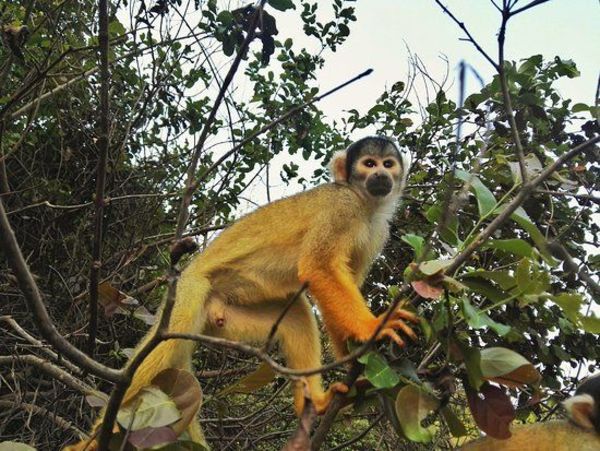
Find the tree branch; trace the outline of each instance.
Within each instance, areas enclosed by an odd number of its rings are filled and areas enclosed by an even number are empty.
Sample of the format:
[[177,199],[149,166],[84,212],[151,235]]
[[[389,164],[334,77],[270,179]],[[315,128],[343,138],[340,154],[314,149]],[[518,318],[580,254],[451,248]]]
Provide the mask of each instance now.
[[10,266],[16,277],[34,321],[44,339],[52,345],[58,352],[63,354],[80,367],[101,378],[114,382],[121,381],[123,376],[122,372],[100,364],[78,349],[65,339],[57,330],[49,316],[38,288],[28,267],[23,256],[7,217],[3,202],[0,197],[0,243]]
[[99,0],[98,8],[99,20],[100,84],[99,152],[99,158],[96,171],[95,212],[93,248],[90,271],[89,290],[90,294],[89,305],[89,315],[87,352],[92,357],[94,356],[98,314],[98,285],[101,266],[103,233],[104,195],[106,179],[106,169],[109,146],[109,128],[110,124],[109,113],[109,92],[110,78],[108,56],[109,50],[108,27],[108,0]]

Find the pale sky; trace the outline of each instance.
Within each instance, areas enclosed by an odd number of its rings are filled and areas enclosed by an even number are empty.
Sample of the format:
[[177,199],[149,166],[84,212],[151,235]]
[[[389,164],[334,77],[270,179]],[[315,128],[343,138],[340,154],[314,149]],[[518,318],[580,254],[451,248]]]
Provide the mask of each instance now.
[[[486,82],[492,81],[493,69],[469,42],[458,40],[464,36],[461,29],[431,0],[360,0],[355,3],[357,22],[352,23],[350,37],[335,53],[326,55],[326,64],[318,79],[321,89],[326,89],[370,67],[375,70],[373,74],[321,103],[321,107],[332,117],[338,117],[341,111],[352,108],[365,109],[371,106],[384,89],[399,80],[405,81],[408,73],[408,52],[406,46],[420,57],[434,77],[443,78],[445,65],[439,57],[442,53],[448,58],[452,79],[462,58],[479,71]],[[510,19],[505,50],[506,59],[517,60],[539,53],[550,59],[557,55],[564,59],[574,59],[581,73],[581,77],[560,82],[558,86],[563,96],[571,98],[576,102],[593,103],[600,63],[600,10],[598,0],[552,0]],[[500,23],[500,16],[489,0],[445,0],[444,4],[462,21],[487,52],[495,58],[497,54],[496,34]],[[291,35],[297,43],[315,47],[314,39],[303,37],[298,11],[276,14],[280,41]],[[323,12],[331,10],[330,2],[323,1],[318,4]],[[472,79],[468,89],[479,90],[479,84]],[[527,4],[532,0],[520,0],[518,6]],[[456,86],[448,95],[455,98]]]

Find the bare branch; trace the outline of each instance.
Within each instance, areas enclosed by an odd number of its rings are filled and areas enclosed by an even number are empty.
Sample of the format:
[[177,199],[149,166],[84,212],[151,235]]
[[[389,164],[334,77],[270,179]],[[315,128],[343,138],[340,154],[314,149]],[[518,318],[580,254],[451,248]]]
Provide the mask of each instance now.
[[336,92],[346,86],[372,73],[373,69],[369,69],[326,92],[302,104],[292,108],[276,119],[263,127],[245,139],[228,151],[203,172],[193,186],[193,190],[197,189],[200,184],[207,179],[210,174],[224,161],[239,150],[252,141],[257,137],[311,105]]
[[77,365],[93,374],[113,382],[121,381],[123,376],[121,371],[110,368],[95,361],[68,342],[56,328],[50,318],[36,283],[25,261],[7,217],[2,200],[0,198],[0,243],[5,253],[10,266],[16,277],[34,321],[44,339],[50,343],[58,352],[63,354]]
[[308,282],[305,282],[297,292],[288,302],[276,320],[272,327],[270,331],[267,339],[263,348],[266,352],[268,350],[277,330],[279,325],[294,304],[297,300],[308,287]]
[[63,429],[75,432],[77,436],[81,439],[87,438],[87,434],[71,422],[42,407],[29,403],[8,401],[0,400],[0,407],[4,411],[11,409],[21,408],[27,412],[43,416],[53,422],[58,426]]
[[108,12],[108,0],[100,0],[98,8],[99,20],[100,86],[99,150],[99,158],[96,171],[95,212],[93,245],[90,272],[89,289],[90,294],[89,305],[89,316],[87,353],[94,357],[98,315],[98,285],[101,266],[103,233],[104,197],[106,178],[106,169],[109,147],[109,128],[110,124],[109,89],[110,82],[109,63]]
[[67,368],[73,373],[81,371],[78,367],[67,360],[63,359],[48,346],[43,343],[32,336],[26,331],[10,316],[0,316],[0,322],[3,322],[10,326],[17,333],[31,344],[38,348],[40,352],[44,354],[48,357],[58,362]]
[[518,128],[516,123],[505,70],[504,61],[504,49],[506,28],[508,21],[511,16],[509,7],[502,9],[502,20],[500,30],[498,36],[498,65],[496,66],[499,76],[504,103],[504,107],[510,126],[512,137],[516,148],[516,152],[519,164],[521,179],[525,185],[527,183],[528,177],[523,148],[520,138]]
[[32,355],[12,355],[10,356],[0,356],[0,366],[5,365],[14,365],[19,363],[23,363],[34,366],[45,372],[56,380],[73,389],[85,395],[86,395],[94,391],[93,388],[73,376],[65,370],[39,357]]
[[196,170],[201,153],[204,148],[206,140],[211,129],[218,110],[225,96],[226,92],[234,77],[250,43],[254,39],[257,25],[261,12],[266,0],[261,0],[255,11],[248,29],[249,31],[223,81],[209,115],[205,122],[202,130],[195,147],[188,169],[187,173],[185,193],[182,199],[180,207],[175,235],[177,239],[181,239],[188,217],[188,209],[191,202],[192,195],[198,185],[194,182]]
[[473,37],[469,31],[464,23],[457,19],[451,11],[439,0],[434,0],[442,9],[446,14],[450,16],[453,21],[461,28],[467,37],[467,40],[472,43],[479,52],[492,66],[498,70],[497,64],[485,51]]
[[535,0],[520,8],[510,12],[510,16],[514,16],[529,9],[539,5],[547,2],[551,0]]

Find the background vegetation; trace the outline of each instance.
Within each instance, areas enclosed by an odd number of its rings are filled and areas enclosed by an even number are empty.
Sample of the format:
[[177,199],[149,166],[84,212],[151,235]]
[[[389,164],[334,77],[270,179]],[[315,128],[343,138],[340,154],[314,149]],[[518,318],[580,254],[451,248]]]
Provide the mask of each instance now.
[[[99,390],[109,394],[117,373],[102,372],[59,340],[61,336],[107,367],[122,368],[132,348],[147,330],[166,291],[170,266],[169,246],[183,236],[192,236],[202,246],[256,200],[271,200],[270,186],[282,180],[309,186],[326,180],[325,165],[333,152],[348,145],[350,135],[377,133],[392,137],[413,154],[413,165],[404,202],[392,225],[392,237],[362,290],[377,313],[406,298],[424,319],[417,341],[401,350],[383,342],[362,356],[349,373],[344,365],[323,373],[328,381],[360,378],[354,408],[344,407],[333,424],[339,401],[321,421],[312,446],[325,439],[326,449],[399,449],[448,448],[481,431],[503,437],[510,421],[543,421],[559,413],[557,402],[571,392],[577,379],[598,369],[598,282],[598,104],[574,104],[554,89],[556,79],[579,75],[574,61],[533,55],[522,61],[505,60],[502,49],[506,24],[515,14],[533,14],[539,2],[498,1],[499,49],[481,50],[498,72],[493,81],[457,104],[446,95],[447,83],[430,79],[431,98],[415,106],[408,99],[415,77],[427,76],[426,69],[414,63],[409,79],[395,82],[365,114],[350,109],[342,121],[331,122],[318,107],[318,74],[328,56],[345,42],[356,19],[352,1],[273,0],[230,10],[215,1],[110,2],[103,26],[103,1],[26,1],[0,5],[3,45],[0,49],[0,194],[1,198],[0,321],[0,440],[24,442],[39,449],[57,449],[79,438],[91,425]],[[289,395],[289,378],[248,352],[202,343],[197,354],[197,374],[203,390],[202,422],[208,443],[215,449],[280,449],[298,430]],[[304,33],[320,44],[321,52],[309,52],[278,31],[276,17],[281,12],[301,15]],[[33,277],[29,279],[14,251],[16,242]],[[35,302],[37,289],[49,316],[45,317]],[[351,95],[351,86],[335,95]],[[468,68],[463,64],[459,84]]]

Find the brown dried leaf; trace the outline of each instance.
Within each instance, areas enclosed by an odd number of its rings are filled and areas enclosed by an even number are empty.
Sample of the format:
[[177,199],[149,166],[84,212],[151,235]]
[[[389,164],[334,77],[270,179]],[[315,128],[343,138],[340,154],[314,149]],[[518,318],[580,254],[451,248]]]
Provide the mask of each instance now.
[[418,280],[410,282],[413,288],[421,297],[429,299],[438,299],[443,292],[442,288],[429,285],[425,280]]
[[[484,384],[478,393],[465,383],[465,389],[470,409],[478,427],[488,435],[498,439],[507,439],[511,437],[510,424],[515,417],[515,411],[510,399],[502,389],[488,384]],[[479,397],[479,394],[483,395],[483,399]]]

